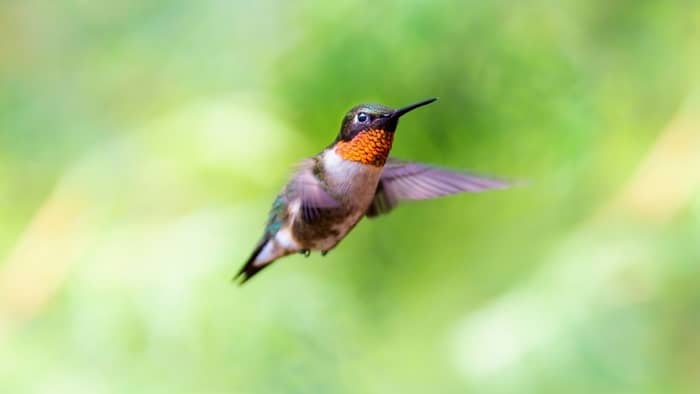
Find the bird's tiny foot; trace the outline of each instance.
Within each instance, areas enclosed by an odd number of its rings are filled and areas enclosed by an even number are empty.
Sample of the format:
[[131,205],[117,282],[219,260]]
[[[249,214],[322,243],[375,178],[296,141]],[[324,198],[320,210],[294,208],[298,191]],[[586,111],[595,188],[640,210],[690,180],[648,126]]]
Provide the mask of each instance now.
[[325,250],[321,251],[321,256],[326,256],[329,251],[328,250]]
[[309,257],[310,255],[310,250],[308,249],[303,249],[302,251],[301,249],[299,253],[304,255],[305,257]]

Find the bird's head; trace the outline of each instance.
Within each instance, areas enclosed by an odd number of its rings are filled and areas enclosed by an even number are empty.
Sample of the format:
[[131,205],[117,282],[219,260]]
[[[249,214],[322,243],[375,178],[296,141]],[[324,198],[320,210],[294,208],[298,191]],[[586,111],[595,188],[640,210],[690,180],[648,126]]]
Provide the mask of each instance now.
[[343,118],[339,134],[334,142],[336,152],[344,159],[360,162],[364,164],[383,165],[387,158],[392,145],[394,133],[397,127],[399,118],[403,115],[417,108],[434,102],[437,98],[431,98],[398,109],[394,109],[380,104],[363,104],[353,107]]

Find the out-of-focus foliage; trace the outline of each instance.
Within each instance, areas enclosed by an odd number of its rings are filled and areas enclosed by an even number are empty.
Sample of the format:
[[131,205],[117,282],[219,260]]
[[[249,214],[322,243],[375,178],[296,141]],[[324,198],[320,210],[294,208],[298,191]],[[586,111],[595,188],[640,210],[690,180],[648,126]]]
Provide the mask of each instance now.
[[[700,391],[700,160],[700,3],[693,1],[537,1],[503,2],[398,1],[382,2],[70,1],[24,1],[0,2],[0,392],[7,393],[465,393],[696,393]],[[288,257],[240,289],[229,282],[260,236],[267,209],[296,161],[319,151],[333,139],[345,110],[360,102],[375,101],[398,107],[432,95],[442,100],[404,118],[393,149],[396,156],[528,180],[526,187],[405,205],[382,219],[362,222],[328,257]]]

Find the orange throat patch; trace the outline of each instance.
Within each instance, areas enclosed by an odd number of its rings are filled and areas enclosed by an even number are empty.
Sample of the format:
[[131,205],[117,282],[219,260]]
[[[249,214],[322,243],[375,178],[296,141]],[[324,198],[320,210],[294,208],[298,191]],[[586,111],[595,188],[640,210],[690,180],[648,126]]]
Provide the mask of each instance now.
[[335,151],[344,159],[362,163],[363,164],[378,166],[383,166],[387,159],[393,143],[393,133],[378,129],[371,129],[358,133],[351,141],[340,141],[336,144]]

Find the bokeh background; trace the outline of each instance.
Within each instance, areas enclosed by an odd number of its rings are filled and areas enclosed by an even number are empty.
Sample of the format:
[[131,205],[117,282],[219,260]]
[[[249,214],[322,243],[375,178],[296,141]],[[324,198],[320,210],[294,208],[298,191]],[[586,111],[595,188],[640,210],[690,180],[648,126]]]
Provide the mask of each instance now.
[[[0,393],[10,393],[699,393],[700,385],[700,3],[693,1],[419,1],[157,1],[13,0],[0,2]],[[333,140],[344,112],[360,101],[398,106],[434,95],[442,100],[403,119],[393,151],[396,156],[529,181],[525,187],[404,205],[385,218],[363,222],[327,258],[291,256],[240,288],[229,281],[260,236],[270,204],[297,160],[316,153]]]

